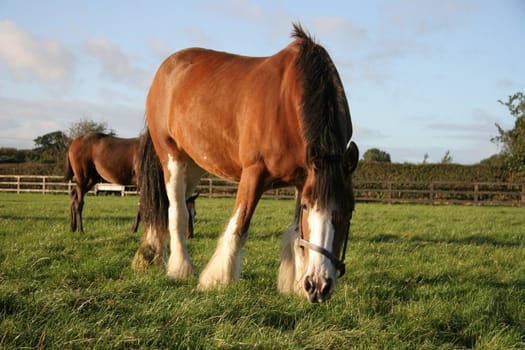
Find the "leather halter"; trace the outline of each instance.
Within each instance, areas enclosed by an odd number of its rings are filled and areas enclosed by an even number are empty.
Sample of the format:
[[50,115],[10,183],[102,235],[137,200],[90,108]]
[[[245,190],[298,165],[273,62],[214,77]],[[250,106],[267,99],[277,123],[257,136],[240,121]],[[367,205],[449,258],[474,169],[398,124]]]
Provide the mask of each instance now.
[[346,273],[345,261],[344,263],[350,229],[350,222],[348,222],[348,227],[347,227],[341,259],[331,252],[323,248],[308,241],[303,238],[302,221],[303,212],[304,208],[301,206],[298,221],[296,229],[299,233],[300,236],[299,241],[299,246],[312,250],[323,255],[328,258],[339,272],[339,277],[341,277]]

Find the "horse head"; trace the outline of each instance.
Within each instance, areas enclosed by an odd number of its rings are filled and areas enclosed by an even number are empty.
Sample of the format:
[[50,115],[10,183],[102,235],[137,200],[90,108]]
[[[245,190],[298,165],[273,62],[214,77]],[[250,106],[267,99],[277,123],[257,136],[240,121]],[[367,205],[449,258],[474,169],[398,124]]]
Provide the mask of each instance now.
[[334,290],[338,271],[341,277],[345,272],[344,258],[354,203],[352,184],[352,174],[358,164],[358,149],[355,143],[351,142],[343,155],[338,157],[330,157],[330,159],[314,160],[312,166],[308,169],[305,184],[302,192],[297,227],[299,239],[299,246],[303,249],[304,259],[304,273],[302,281],[302,288],[310,302],[322,302],[328,299]]

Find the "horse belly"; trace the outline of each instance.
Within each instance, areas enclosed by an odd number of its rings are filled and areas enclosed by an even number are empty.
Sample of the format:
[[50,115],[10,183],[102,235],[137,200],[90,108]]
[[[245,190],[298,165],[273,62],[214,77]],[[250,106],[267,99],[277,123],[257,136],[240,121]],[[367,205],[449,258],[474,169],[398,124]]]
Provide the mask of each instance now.
[[242,167],[238,158],[238,156],[231,151],[231,147],[225,147],[225,144],[229,142],[223,140],[216,143],[206,142],[208,140],[201,140],[198,146],[191,140],[188,141],[193,145],[190,147],[184,147],[185,151],[194,162],[200,167],[211,174],[234,181],[239,181],[242,173]]

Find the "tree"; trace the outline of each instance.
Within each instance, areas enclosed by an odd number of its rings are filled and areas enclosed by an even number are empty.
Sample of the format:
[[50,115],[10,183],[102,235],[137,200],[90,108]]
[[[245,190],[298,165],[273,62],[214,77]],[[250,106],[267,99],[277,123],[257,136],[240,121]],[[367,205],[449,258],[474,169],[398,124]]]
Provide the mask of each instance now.
[[495,154],[487,158],[480,161],[480,164],[485,165],[491,166],[492,167],[502,167],[502,168],[506,167],[507,161],[506,157],[502,154]]
[[499,103],[507,107],[511,115],[516,118],[514,128],[510,130],[504,130],[499,124],[495,124],[500,134],[490,140],[503,146],[501,154],[502,154],[508,167],[513,170],[525,171],[525,95],[519,91],[513,95],[508,97],[508,100],[505,102],[498,100]]
[[365,161],[383,162],[390,163],[391,161],[390,155],[386,152],[382,151],[377,148],[374,148],[367,150],[363,155],[364,162]]
[[450,150],[447,150],[441,161],[441,164],[450,164],[454,161],[453,160]]
[[62,161],[67,150],[69,142],[68,137],[61,131],[56,131],[38,137],[35,139],[33,141],[36,147],[34,150],[38,157],[40,161],[49,163],[53,162],[57,163]]
[[31,151],[29,150],[20,150],[15,148],[5,147],[1,147],[0,150],[0,163],[21,163],[25,161],[29,156]]
[[85,118],[81,118],[80,122],[73,123],[69,128],[68,133],[69,139],[73,140],[81,136],[90,132],[99,132],[109,134],[115,136],[114,130],[108,128],[107,123],[105,122],[98,123],[92,120]]

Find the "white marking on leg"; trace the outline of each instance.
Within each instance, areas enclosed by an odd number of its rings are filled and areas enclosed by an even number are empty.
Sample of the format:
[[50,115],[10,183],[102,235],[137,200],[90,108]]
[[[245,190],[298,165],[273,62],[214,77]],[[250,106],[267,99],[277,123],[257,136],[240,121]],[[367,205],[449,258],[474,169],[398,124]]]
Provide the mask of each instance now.
[[225,286],[231,281],[239,278],[241,266],[241,251],[244,244],[244,241],[238,233],[237,223],[240,211],[240,207],[231,219],[223,235],[220,239],[214,254],[201,274],[199,281],[199,289],[204,290]]
[[140,246],[134,257],[132,264],[132,267],[137,270],[142,270],[147,268],[152,264],[159,264],[165,262],[165,237],[161,237],[151,226],[146,226],[142,238]]
[[187,250],[186,239],[186,234],[188,227],[188,215],[186,207],[185,198],[186,187],[185,178],[186,167],[184,163],[175,161],[169,154],[168,165],[169,174],[170,172],[169,180],[166,184],[166,189],[169,201],[168,220],[168,224],[170,236],[170,254],[166,268],[168,276],[177,279],[184,279],[190,277],[193,273],[193,266]]
[[[145,229],[143,237],[143,242],[154,249],[156,253],[160,255],[164,253],[165,249],[165,243],[157,233],[153,227],[149,226],[148,225]],[[164,255],[162,258],[165,259]]]
[[[332,252],[332,247],[335,231],[331,220],[332,214],[330,211],[326,210],[321,211],[315,206],[310,210],[308,217],[308,223],[310,230],[310,236],[309,241],[313,244]],[[335,282],[335,269],[331,261],[324,255],[311,249],[309,251],[308,267],[306,273],[307,275],[331,278]]]

